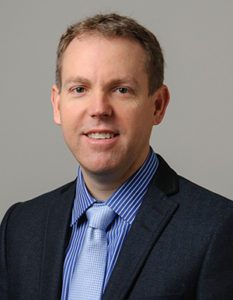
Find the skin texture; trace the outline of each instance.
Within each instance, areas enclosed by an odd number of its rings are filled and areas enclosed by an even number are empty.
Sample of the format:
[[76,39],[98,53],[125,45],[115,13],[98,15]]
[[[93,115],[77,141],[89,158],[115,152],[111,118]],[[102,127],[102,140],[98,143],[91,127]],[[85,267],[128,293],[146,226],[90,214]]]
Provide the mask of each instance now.
[[[92,35],[88,34],[79,39],[75,38],[69,45],[64,54],[62,65],[62,84],[60,92],[55,84],[52,88],[52,101],[54,113],[54,121],[62,127],[63,135],[68,147],[80,164],[86,185],[93,196],[99,200],[105,200],[135,172],[144,162],[149,152],[149,143],[152,127],[162,121],[169,99],[169,93],[166,86],[162,85],[152,96],[148,96],[148,78],[145,68],[145,54],[140,44],[135,41],[123,38],[106,38],[100,35]],[[91,133],[104,133],[114,134],[111,139],[97,139],[87,135]]]

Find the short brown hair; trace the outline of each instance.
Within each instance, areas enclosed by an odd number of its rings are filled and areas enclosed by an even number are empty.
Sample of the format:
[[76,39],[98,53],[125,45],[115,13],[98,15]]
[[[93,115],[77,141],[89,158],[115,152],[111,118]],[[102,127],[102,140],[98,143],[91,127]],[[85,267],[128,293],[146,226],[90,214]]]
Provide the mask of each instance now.
[[61,37],[57,51],[56,74],[56,84],[60,91],[62,83],[61,77],[62,59],[65,51],[70,43],[73,39],[89,33],[95,33],[100,34],[106,37],[121,37],[133,39],[140,43],[146,54],[146,70],[148,74],[148,83],[149,95],[151,95],[163,84],[164,74],[164,59],[160,45],[154,34],[131,18],[114,14],[99,14],[89,18],[85,19],[68,27],[65,33]]

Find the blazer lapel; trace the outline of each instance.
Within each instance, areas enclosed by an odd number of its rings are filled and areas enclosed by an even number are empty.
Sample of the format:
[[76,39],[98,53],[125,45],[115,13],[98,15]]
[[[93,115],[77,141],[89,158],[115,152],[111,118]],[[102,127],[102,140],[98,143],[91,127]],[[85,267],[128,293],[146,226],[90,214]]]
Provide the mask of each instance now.
[[150,186],[140,208],[129,233],[126,239],[113,271],[102,299],[105,300],[109,299],[113,300],[126,299],[127,294],[140,271],[151,249],[159,238],[166,226],[169,222],[179,205],[169,199],[169,195],[176,193],[178,190],[178,179],[176,174],[165,162],[160,156],[159,158],[160,164],[153,181]]
[[49,299],[51,300],[60,299],[62,284],[63,265],[65,256],[65,250],[68,244],[70,235],[70,222],[73,204],[73,202],[75,195],[75,181],[61,191],[53,201],[53,203],[49,209],[48,222],[46,226],[42,264],[41,268],[40,293],[40,300]]

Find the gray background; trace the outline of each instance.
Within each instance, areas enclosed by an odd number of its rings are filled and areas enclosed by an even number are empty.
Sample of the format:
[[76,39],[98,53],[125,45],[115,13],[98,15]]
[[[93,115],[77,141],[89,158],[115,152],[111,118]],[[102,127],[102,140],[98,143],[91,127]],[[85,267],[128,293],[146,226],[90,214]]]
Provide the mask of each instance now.
[[53,124],[52,109],[50,102],[50,89],[54,81],[55,61],[55,52],[59,38],[68,25],[84,17],[100,12],[115,12],[133,17],[156,34],[161,43],[166,60],[165,81],[170,90],[171,100],[164,122],[153,130],[151,143],[155,150],[163,155],[178,173],[216,192],[233,199],[232,177],[233,173],[233,99],[232,95],[233,83],[233,0],[200,0],[196,1],[180,0],[136,1],[138,0],[66,1],[1,0],[0,5],[0,67],[0,92],[1,96],[0,123],[1,149],[0,164],[1,168],[0,177],[1,186],[0,191],[0,219],[11,204],[29,199],[50,190],[71,180],[76,176],[77,163],[67,149],[63,141],[60,128]]

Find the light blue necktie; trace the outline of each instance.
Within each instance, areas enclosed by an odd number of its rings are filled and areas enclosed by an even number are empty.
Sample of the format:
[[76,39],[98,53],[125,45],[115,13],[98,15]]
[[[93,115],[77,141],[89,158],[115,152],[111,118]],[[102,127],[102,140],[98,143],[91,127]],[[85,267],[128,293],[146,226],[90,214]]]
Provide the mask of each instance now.
[[95,205],[95,204],[87,210],[86,214],[88,221],[88,226],[80,253],[77,260],[70,286],[68,300],[97,300],[101,299],[103,288],[107,256],[107,240],[106,229],[113,220],[115,213],[112,209],[105,205]]

